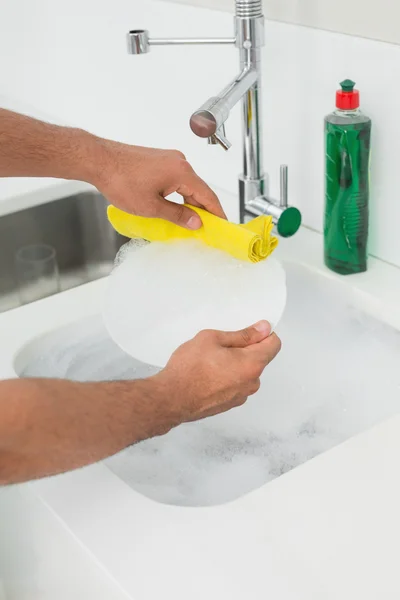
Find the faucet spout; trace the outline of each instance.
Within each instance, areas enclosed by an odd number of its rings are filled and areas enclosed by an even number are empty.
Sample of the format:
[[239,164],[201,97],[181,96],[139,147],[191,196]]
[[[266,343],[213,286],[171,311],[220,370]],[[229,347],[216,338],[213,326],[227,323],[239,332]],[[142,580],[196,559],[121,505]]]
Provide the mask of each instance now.
[[218,96],[213,97],[208,100],[196,111],[192,115],[190,119],[190,126],[193,132],[198,136],[204,138],[211,138],[218,135],[218,130],[222,127],[229,116],[230,111],[257,81],[257,73],[256,69],[245,67],[240,74],[223,89]]

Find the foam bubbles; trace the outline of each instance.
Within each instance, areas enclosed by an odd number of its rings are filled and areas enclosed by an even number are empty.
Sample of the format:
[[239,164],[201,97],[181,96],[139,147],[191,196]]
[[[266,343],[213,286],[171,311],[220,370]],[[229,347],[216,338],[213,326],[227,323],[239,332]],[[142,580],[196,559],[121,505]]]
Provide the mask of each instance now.
[[[278,331],[283,343],[282,351],[263,373],[260,391],[244,405],[221,415],[194,423],[185,424],[162,436],[142,442],[106,460],[105,464],[119,477],[134,489],[157,501],[175,505],[194,506],[213,505],[231,501],[286,473],[301,464],[400,411],[400,335],[398,331],[362,313],[355,305],[347,287],[299,266],[287,264],[288,303]],[[67,377],[80,380],[130,379],[147,377],[155,373],[156,369],[140,363],[121,351],[108,336],[98,317],[67,326],[32,342],[16,361],[22,365],[19,373],[24,376]]]

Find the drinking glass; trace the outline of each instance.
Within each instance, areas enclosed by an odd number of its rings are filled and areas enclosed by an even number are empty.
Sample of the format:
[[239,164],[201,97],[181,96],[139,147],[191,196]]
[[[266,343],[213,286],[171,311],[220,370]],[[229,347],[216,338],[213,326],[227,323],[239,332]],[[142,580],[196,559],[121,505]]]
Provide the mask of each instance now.
[[60,291],[59,273],[57,261],[56,252],[52,246],[44,244],[34,244],[20,248],[16,253],[15,258],[15,267],[19,293],[21,304],[27,304],[54,294]]

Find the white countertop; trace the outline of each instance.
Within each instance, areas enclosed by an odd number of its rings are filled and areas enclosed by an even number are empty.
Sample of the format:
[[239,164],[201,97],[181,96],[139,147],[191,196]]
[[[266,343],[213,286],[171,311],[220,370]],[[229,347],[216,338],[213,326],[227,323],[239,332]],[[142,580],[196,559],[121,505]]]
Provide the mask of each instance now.
[[[140,600],[153,600],[173,591],[175,598],[212,599],[272,598],[277,599],[389,599],[400,598],[400,585],[397,575],[398,540],[400,536],[400,472],[398,468],[400,449],[400,415],[356,437],[232,503],[210,508],[185,508],[162,505],[136,493],[102,464],[40,482],[18,486],[22,493],[42,502],[79,544],[128,596]],[[15,377],[13,361],[21,347],[44,332],[100,311],[106,280],[100,280],[33,304],[0,315],[0,378]],[[333,274],[327,275],[353,288],[362,309],[400,329],[400,270],[372,259],[368,273],[354,278],[340,278]],[[280,245],[279,255],[322,271],[320,235],[303,229],[298,235]],[[61,189],[69,194],[68,184],[61,183]],[[31,193],[34,202],[39,188]]]

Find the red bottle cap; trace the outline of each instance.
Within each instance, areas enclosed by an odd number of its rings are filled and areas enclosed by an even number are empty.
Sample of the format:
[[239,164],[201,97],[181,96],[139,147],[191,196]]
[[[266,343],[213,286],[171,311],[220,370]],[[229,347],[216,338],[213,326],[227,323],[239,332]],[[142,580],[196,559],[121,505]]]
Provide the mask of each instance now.
[[340,83],[342,90],[338,90],[336,94],[336,105],[338,109],[343,110],[354,110],[358,108],[360,104],[359,91],[354,89],[355,83],[348,79]]

